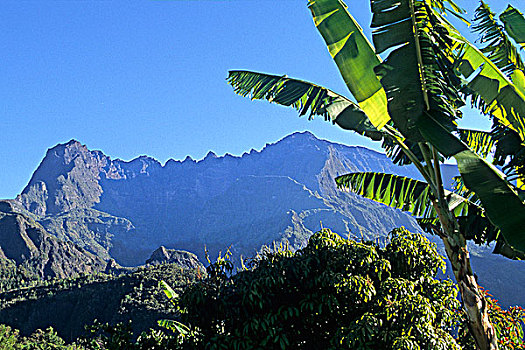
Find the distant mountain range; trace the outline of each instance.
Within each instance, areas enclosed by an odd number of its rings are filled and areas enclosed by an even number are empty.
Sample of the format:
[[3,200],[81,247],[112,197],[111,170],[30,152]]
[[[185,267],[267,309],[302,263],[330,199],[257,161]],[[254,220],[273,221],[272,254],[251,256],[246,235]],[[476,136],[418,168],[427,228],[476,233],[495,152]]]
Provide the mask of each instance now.
[[[253,150],[238,157],[227,155],[219,157],[211,152],[202,160],[196,161],[188,157],[182,161],[170,160],[163,165],[153,158],[142,156],[128,162],[108,157],[100,151],[93,151],[75,140],[50,148],[28,184],[17,198],[4,201],[0,209],[6,215],[15,215],[29,222],[48,237],[68,245],[71,254],[86,262],[85,270],[101,270],[100,262],[112,259],[124,266],[142,265],[160,246],[194,252],[204,262],[205,246],[212,258],[229,248],[235,257],[251,257],[264,246],[275,241],[287,243],[294,249],[305,245],[310,235],[324,226],[345,236],[370,239],[382,237],[394,227],[403,226],[413,231],[420,231],[415,220],[403,213],[336,188],[334,178],[339,175],[356,171],[371,171],[392,173],[417,178],[421,178],[412,166],[395,166],[385,155],[363,147],[351,147],[318,139],[309,132],[291,134],[274,144],[268,144],[260,151]],[[487,248],[474,248],[473,255],[476,265],[489,275],[480,274],[480,281],[492,281],[488,288],[494,292],[502,288],[496,280],[504,275],[492,273],[487,261],[512,267],[512,283],[525,286],[525,266],[496,257],[475,260],[477,255],[485,257],[490,253]],[[457,170],[454,165],[443,165],[444,183],[450,183]],[[21,232],[8,231],[0,218],[0,236],[13,235],[20,241]],[[525,300],[520,296],[513,299],[511,294],[508,302],[525,304]],[[5,252],[8,239],[0,242],[0,248]],[[14,260],[19,252],[5,256]]]

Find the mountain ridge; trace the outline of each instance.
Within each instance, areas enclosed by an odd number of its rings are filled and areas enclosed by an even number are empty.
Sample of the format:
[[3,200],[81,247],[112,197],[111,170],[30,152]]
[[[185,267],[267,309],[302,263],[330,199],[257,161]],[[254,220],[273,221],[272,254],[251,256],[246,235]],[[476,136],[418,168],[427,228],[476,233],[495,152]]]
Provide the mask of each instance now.
[[[205,246],[213,260],[219,251],[231,250],[235,257],[255,255],[262,247],[275,241],[287,244],[294,249],[302,248],[311,234],[322,227],[328,227],[345,236],[369,239],[381,238],[394,227],[404,226],[411,231],[421,230],[414,219],[404,213],[337,188],[333,179],[340,174],[357,171],[385,172],[421,179],[414,166],[395,166],[385,154],[360,146],[350,146],[319,139],[309,132],[298,132],[289,135],[276,142],[267,144],[260,150],[252,150],[239,156],[226,155],[218,156],[211,151],[202,159],[167,160],[164,164],[149,156],[139,156],[129,161],[108,157],[101,151],[92,151],[74,139],[50,148],[28,184],[17,198],[9,201],[21,213],[34,219],[52,235],[62,240],[76,244],[106,261],[113,259],[122,266],[136,266],[144,263],[154,251],[163,246],[195,253],[201,261],[205,261]],[[444,165],[442,171],[447,184],[457,172],[456,166]],[[472,247],[473,255],[486,256],[490,248]],[[438,243],[439,238],[429,237]]]
[[[17,205],[35,216],[39,220],[47,223],[66,213],[82,210],[96,210],[118,218],[130,220],[130,229],[111,233],[114,239],[112,245],[101,244],[109,252],[112,247],[117,253],[117,259],[124,255],[122,241],[126,241],[125,235],[139,235],[155,226],[154,232],[161,230],[160,236],[166,237],[184,234],[168,232],[180,222],[188,222],[188,215],[177,214],[183,212],[198,220],[194,213],[205,207],[207,202],[224,193],[240,179],[253,183],[247,176],[259,177],[262,186],[284,186],[299,196],[302,186],[293,189],[282,180],[273,179],[274,184],[268,183],[268,176],[283,176],[292,179],[314,193],[327,197],[321,206],[326,207],[328,197],[349,196],[335,189],[335,184],[328,177],[350,171],[371,169],[368,159],[376,158],[382,161],[388,159],[380,153],[360,146],[346,146],[318,139],[310,131],[292,133],[273,143],[267,143],[260,151],[252,150],[240,156],[218,156],[211,151],[201,161],[186,157],[183,161],[167,160],[164,165],[152,157],[142,155],[129,161],[112,159],[101,151],[91,151],[77,140],[72,140],[49,149],[27,185],[16,199]],[[134,259],[120,259],[119,263],[135,264],[145,260],[146,255],[161,245],[168,243],[164,238],[152,243]],[[391,164],[385,168],[411,176],[416,176],[417,172]],[[56,224],[52,227],[48,223],[46,228],[61,238],[66,238]],[[330,170],[320,183],[318,176],[325,168],[331,166]],[[415,229],[415,224],[405,217],[401,222]],[[106,259],[100,248],[90,250]],[[145,212],[155,212],[155,220],[151,220]],[[80,238],[68,237],[75,243],[82,244]],[[95,247],[101,245],[93,238],[91,246]],[[209,231],[207,227],[199,227],[194,230]],[[140,241],[149,240],[143,233]],[[363,201],[355,195],[353,201]],[[336,161],[341,161],[336,167],[332,166]],[[179,241],[190,240],[179,237]],[[250,192],[238,187],[239,191]],[[376,203],[368,204],[379,208]],[[290,210],[283,210],[282,216]],[[256,251],[255,247],[251,247],[252,253]],[[331,157],[331,163],[325,161]],[[280,227],[280,232],[287,227]],[[108,232],[116,229],[108,228]]]

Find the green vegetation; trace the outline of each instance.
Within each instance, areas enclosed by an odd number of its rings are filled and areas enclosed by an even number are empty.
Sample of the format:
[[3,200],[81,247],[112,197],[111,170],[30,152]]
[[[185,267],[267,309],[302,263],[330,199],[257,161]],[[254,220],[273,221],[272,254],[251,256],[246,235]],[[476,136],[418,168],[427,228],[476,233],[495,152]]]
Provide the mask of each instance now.
[[138,268],[135,272],[116,276],[104,274],[86,275],[76,278],[42,281],[33,287],[14,290],[0,294],[0,323],[6,323],[20,330],[22,334],[27,336],[39,328],[47,328],[50,324],[68,342],[84,334],[84,328],[95,320],[113,325],[132,320],[133,332],[139,335],[142,330],[155,326],[157,319],[175,315],[175,310],[158,289],[158,281],[165,280],[177,290],[201,278],[205,273],[200,270],[183,269],[176,264],[164,264]]
[[[424,229],[439,236],[443,242],[461,293],[470,331],[480,349],[498,349],[497,331],[489,321],[487,303],[472,271],[467,246],[467,239],[484,244],[496,241],[495,252],[514,259],[523,259],[525,255],[525,205],[522,194],[525,187],[525,111],[524,66],[510,37],[517,43],[523,43],[525,38],[521,29],[525,21],[523,15],[511,6],[500,16],[505,26],[500,25],[488,6],[482,2],[476,11],[474,30],[480,35],[484,47],[480,50],[468,41],[446,18],[447,11],[462,19],[463,12],[452,0],[393,0],[371,1],[373,46],[340,0],[310,0],[308,4],[316,26],[323,38],[346,84],[357,103],[326,88],[300,80],[246,71],[230,71],[228,81],[238,94],[294,107],[301,114],[320,115],[345,129],[357,132],[374,140],[381,140],[388,155],[401,165],[413,164],[426,181],[419,181],[383,173],[353,173],[337,178],[338,185],[365,197],[413,213]],[[492,132],[458,129],[457,122],[462,116],[461,109],[468,101],[483,114],[490,116],[494,123]],[[441,173],[441,163],[452,156],[457,163],[460,174],[454,194],[445,190]],[[491,165],[490,161],[502,166],[503,172]],[[385,52],[389,53],[383,62],[378,55]]]
[[33,267],[27,264],[22,265],[18,265],[11,260],[0,258],[0,293],[10,290],[17,289],[34,286],[41,283],[39,276]]
[[[125,309],[158,308],[170,311],[156,317],[161,328],[141,323],[140,327],[128,322],[96,322],[87,328],[89,332],[67,344],[52,328],[22,337],[16,329],[0,325],[0,349],[252,349],[256,348],[287,349],[475,349],[474,341],[467,331],[467,323],[457,298],[457,288],[451,280],[435,280],[436,271],[444,268],[444,259],[437,254],[435,245],[419,234],[414,234],[402,228],[392,231],[387,242],[357,241],[342,238],[326,228],[313,235],[305,248],[294,253],[287,249],[267,250],[247,263],[242,270],[232,275],[234,267],[228,253],[209,266],[205,275],[193,270],[193,280],[185,279],[190,271],[181,275],[175,266],[162,265],[140,271],[137,280],[141,282],[125,298]],[[496,301],[489,297],[489,314],[504,348],[523,348],[523,325],[525,313],[520,307],[502,311]],[[149,284],[153,278],[167,280],[163,284],[168,300],[158,287]],[[120,275],[111,293],[120,293],[117,286],[125,283]],[[97,292],[106,298],[110,295],[99,288]],[[47,304],[54,298],[42,298]],[[75,308],[75,313],[86,312]]]
[[295,253],[285,250],[264,253],[263,258],[252,261],[253,268],[228,277],[229,265],[217,264],[209,270],[208,282],[196,284],[186,290],[180,297],[183,323],[192,325],[198,332],[195,348],[206,348],[206,344],[214,344],[215,348],[240,349],[270,348],[295,349],[402,349],[421,347],[428,349],[459,348],[451,332],[457,321],[457,315],[454,311],[459,305],[456,299],[456,289],[451,281],[439,281],[433,278],[438,270],[444,268],[444,262],[431,243],[419,234],[413,234],[403,229],[394,230],[389,243],[382,249],[378,243],[347,240],[325,228],[311,237],[307,247]]

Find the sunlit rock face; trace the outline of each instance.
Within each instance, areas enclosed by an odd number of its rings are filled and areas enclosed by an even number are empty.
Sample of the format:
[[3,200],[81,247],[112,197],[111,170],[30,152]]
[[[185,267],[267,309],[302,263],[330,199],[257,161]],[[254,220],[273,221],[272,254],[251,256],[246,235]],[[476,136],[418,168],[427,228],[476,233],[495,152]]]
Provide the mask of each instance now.
[[202,271],[206,270],[205,269],[204,265],[200,262],[195,254],[185,251],[178,250],[174,249],[168,249],[163,246],[161,246],[151,254],[150,258],[146,260],[146,264],[154,265],[161,264],[175,264],[183,268],[190,269],[197,269]]
[[37,222],[31,218],[14,211],[15,207],[6,202],[2,202],[0,206],[0,258],[5,262],[14,264],[33,274],[35,277],[44,279],[57,277],[62,278],[77,276],[83,273],[95,273],[102,270],[105,264],[102,258],[88,252],[72,242],[60,240],[50,234]]

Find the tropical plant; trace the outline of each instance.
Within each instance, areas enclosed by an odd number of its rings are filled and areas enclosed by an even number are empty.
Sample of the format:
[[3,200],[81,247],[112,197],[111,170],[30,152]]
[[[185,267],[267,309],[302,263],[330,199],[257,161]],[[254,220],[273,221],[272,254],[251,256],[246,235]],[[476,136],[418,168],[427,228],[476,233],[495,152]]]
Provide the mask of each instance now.
[[[467,241],[471,239],[478,243],[496,242],[494,252],[512,258],[523,258],[525,250],[525,207],[522,187],[525,178],[525,80],[520,55],[512,41],[522,46],[525,41],[525,20],[518,10],[510,6],[500,16],[501,24],[483,1],[476,11],[474,28],[484,45],[480,50],[467,40],[446,18],[447,12],[463,19],[464,11],[450,0],[371,0],[373,46],[362,32],[361,28],[347,10],[347,6],[339,0],[310,0],[308,4],[315,24],[323,38],[346,84],[357,103],[326,88],[300,80],[248,71],[229,71],[228,81],[236,93],[256,99],[264,99],[297,109],[301,115],[322,116],[343,128],[383,142],[385,151],[398,165],[412,164],[421,172],[424,182],[378,173],[356,173],[337,178],[338,185],[369,198],[412,213],[417,216],[423,228],[441,237],[459,287],[470,331],[480,349],[497,349],[497,334],[489,320],[486,301],[471,270]],[[470,101],[471,105],[493,120],[492,132],[460,129],[456,125],[462,114],[460,108]],[[449,157],[455,158],[461,176],[457,181],[454,193],[446,191],[442,181],[440,164]],[[377,55],[389,53],[384,61]],[[501,170],[490,163],[490,158]]]
[[420,234],[414,234],[402,228],[391,232],[389,242],[384,246],[372,241],[359,242],[343,238],[325,228],[311,236],[306,247],[295,252],[285,249],[267,250],[257,258],[249,262],[245,269],[231,276],[221,262],[210,265],[206,279],[187,288],[180,296],[178,303],[182,309],[181,320],[194,331],[191,349],[373,349],[462,349],[452,334],[461,321],[454,309],[459,308],[454,283],[435,279],[437,271],[444,268],[444,259],[437,254],[435,245]]

